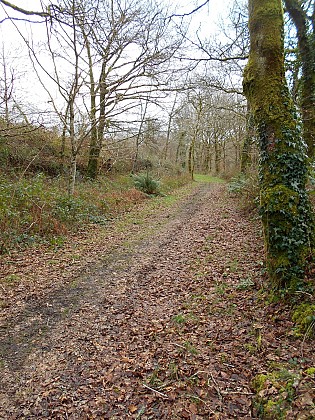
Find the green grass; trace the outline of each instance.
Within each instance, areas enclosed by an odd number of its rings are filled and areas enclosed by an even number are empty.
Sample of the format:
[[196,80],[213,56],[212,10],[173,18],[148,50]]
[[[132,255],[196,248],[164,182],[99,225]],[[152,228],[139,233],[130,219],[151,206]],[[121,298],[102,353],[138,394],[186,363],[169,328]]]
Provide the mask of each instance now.
[[224,183],[226,182],[222,179],[221,178],[208,175],[198,174],[194,174],[194,179],[196,182],[211,183]]

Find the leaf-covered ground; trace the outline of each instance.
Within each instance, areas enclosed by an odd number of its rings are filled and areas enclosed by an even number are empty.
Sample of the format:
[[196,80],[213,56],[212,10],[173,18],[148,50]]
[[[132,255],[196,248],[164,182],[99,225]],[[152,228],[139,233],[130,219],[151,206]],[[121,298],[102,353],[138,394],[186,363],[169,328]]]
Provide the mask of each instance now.
[[[265,387],[257,390],[259,399],[270,397],[274,402],[268,418],[315,419],[314,396],[315,380],[311,368],[315,366],[312,342],[304,336],[298,338],[294,335],[290,307],[284,303],[268,304],[264,291],[263,248],[259,220],[241,210],[222,184],[199,184],[181,189],[174,203],[171,198],[158,199],[145,204],[106,227],[97,227],[74,237],[61,250],[33,249],[3,258],[1,262],[1,375],[0,418],[7,419],[23,418],[82,419],[239,419],[264,418],[252,386],[253,378],[266,373]],[[272,372],[286,372],[287,376],[273,381],[268,375]]]

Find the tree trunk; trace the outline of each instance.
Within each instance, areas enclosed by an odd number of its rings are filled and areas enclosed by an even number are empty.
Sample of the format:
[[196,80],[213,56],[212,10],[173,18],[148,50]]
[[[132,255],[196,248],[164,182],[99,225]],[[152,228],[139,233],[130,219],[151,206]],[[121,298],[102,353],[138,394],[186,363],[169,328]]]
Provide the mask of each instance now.
[[218,174],[219,174],[220,170],[220,166],[221,154],[219,145],[218,140],[215,136],[214,140],[214,144],[215,158],[215,173]]
[[69,172],[68,188],[68,192],[69,196],[73,196],[74,192],[76,179],[77,163],[77,155],[78,151],[77,144],[77,140],[75,135],[74,120],[74,101],[72,96],[70,96],[69,103],[69,121],[71,149],[71,156]]
[[250,153],[254,142],[254,124],[253,117],[250,112],[251,111],[248,111],[248,115],[247,124],[246,130],[247,130],[242,149],[241,156],[241,172],[245,174],[248,167],[251,163],[251,157]]
[[190,144],[188,152],[188,170],[192,180],[194,179],[194,175],[195,157],[195,138],[194,136]]
[[300,134],[295,110],[285,81],[283,33],[283,12],[281,0],[249,0],[250,55],[248,64],[245,69],[243,85],[258,132],[260,151],[260,201],[266,251],[267,266],[273,288],[285,290],[296,290],[300,285],[303,279],[306,259],[310,254],[313,235],[313,214],[310,207],[305,187],[307,174],[307,160],[303,141]]
[[91,130],[90,137],[89,154],[89,158],[87,168],[87,176],[92,179],[96,179],[98,172],[98,161],[100,153],[99,141],[98,137],[96,109],[96,87],[94,77],[93,68],[93,64],[89,41],[87,35],[83,31],[85,40],[88,58],[89,66],[90,92],[90,114]]
[[285,0],[284,2],[290,16],[293,21],[297,31],[299,57],[302,64],[302,78],[301,101],[301,109],[303,125],[303,131],[304,139],[308,147],[308,156],[313,159],[315,152],[315,49],[314,34],[308,32],[308,18],[306,13],[303,9],[301,4],[296,0]]

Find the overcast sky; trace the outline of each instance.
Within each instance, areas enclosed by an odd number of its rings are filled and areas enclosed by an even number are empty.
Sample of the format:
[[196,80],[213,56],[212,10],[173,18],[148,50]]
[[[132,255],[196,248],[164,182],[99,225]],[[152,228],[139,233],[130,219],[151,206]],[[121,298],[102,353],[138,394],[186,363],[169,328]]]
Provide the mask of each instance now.
[[[23,44],[20,37],[12,25],[8,20],[0,24],[0,43],[4,45],[5,52],[14,62],[16,69],[16,75],[21,77],[17,80],[16,85],[20,84],[21,96],[28,97],[30,103],[48,103],[48,99],[44,93],[36,86],[34,73],[31,77],[30,65],[27,59],[27,47],[16,47]],[[191,16],[191,34],[197,31],[202,38],[207,38],[219,33],[219,23],[227,18],[231,6],[233,2],[232,0],[209,0],[209,3]],[[28,10],[38,11],[42,10],[41,4],[44,3],[48,4],[49,2],[45,0],[31,0],[27,1],[23,0],[12,0],[12,3]],[[179,6],[175,8],[177,14],[186,14],[191,12],[204,2],[204,0],[187,0],[184,5],[182,1],[178,2]],[[32,30],[35,42],[39,42],[45,39],[45,29],[44,25],[32,25]],[[1,5],[0,8],[0,20],[4,19],[6,15]],[[6,8],[5,8],[10,14],[19,18],[24,16],[20,14],[17,14]],[[22,23],[18,24],[21,28],[25,25]],[[22,95],[22,85],[24,90]]]

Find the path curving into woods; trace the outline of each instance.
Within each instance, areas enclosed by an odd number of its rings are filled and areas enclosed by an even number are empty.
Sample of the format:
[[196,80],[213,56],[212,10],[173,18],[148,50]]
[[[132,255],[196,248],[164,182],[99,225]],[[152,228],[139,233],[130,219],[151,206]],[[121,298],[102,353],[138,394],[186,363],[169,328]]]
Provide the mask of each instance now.
[[[266,311],[259,292],[264,280],[262,267],[263,249],[259,222],[255,216],[244,212],[222,184],[196,184],[192,187],[182,189],[178,200],[171,205],[171,200],[161,199],[153,205],[146,204],[107,227],[95,228],[93,232],[72,238],[67,246],[60,251],[32,250],[6,259],[1,269],[6,278],[19,279],[14,284],[2,288],[6,302],[2,307],[1,337],[0,341],[1,361],[0,419],[26,418],[83,419],[256,419],[253,407],[251,381],[255,375],[267,369],[268,360],[285,360],[299,355],[297,343],[283,333],[291,324],[282,313]],[[256,328],[263,329],[263,342],[257,346]]]

